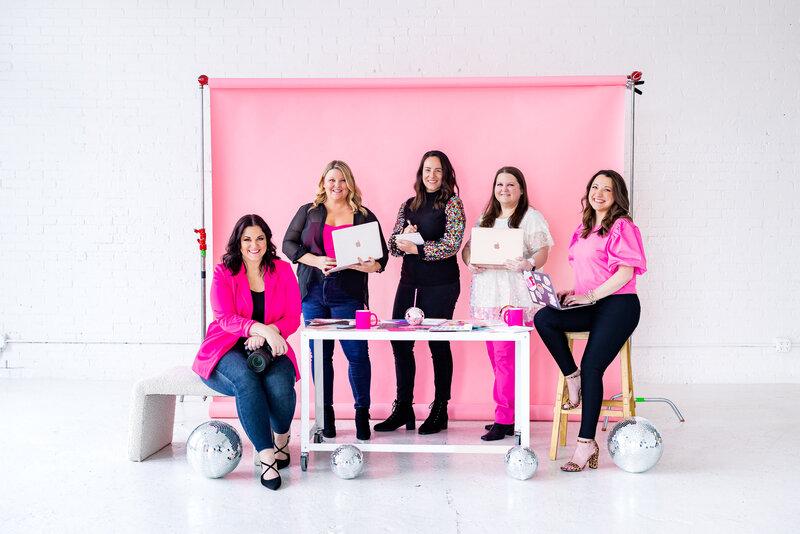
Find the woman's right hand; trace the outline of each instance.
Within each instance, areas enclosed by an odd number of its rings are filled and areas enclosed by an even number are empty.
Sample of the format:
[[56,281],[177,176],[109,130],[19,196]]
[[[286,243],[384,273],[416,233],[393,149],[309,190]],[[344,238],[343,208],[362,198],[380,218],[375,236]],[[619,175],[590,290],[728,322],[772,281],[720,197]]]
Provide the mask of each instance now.
[[330,270],[336,267],[336,259],[326,256],[315,256],[314,262],[314,266],[322,271],[323,275],[327,276]]
[[402,233],[405,234],[413,233],[417,232],[417,226],[412,224],[409,222],[407,226],[404,229]]
[[559,301],[563,304],[565,296],[566,297],[574,294],[574,289],[569,289],[571,290],[566,290],[558,291],[557,294]]
[[467,265],[472,274],[478,274],[483,272],[487,270],[486,268],[478,265],[474,265],[470,263],[467,264]]

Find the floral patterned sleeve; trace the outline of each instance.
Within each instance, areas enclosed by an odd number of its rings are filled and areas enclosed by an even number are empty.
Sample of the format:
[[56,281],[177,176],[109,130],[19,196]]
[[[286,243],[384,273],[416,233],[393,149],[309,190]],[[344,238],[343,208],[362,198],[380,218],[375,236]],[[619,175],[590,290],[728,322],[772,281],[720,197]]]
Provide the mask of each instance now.
[[465,228],[465,215],[463,205],[461,201],[457,196],[452,196],[444,208],[446,220],[445,225],[445,233],[441,239],[436,241],[427,241],[420,247],[424,252],[422,259],[425,261],[434,261],[444,259],[455,255],[460,248],[462,241]]
[[394,256],[401,256],[405,253],[397,247],[396,237],[395,236],[403,232],[405,225],[405,211],[406,201],[401,206],[388,243],[390,252]]

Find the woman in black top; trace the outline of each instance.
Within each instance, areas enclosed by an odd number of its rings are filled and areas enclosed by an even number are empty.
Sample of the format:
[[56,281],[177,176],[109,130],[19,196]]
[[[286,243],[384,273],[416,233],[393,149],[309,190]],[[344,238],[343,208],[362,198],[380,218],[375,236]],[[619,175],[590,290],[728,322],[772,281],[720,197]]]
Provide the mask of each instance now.
[[[455,172],[447,156],[439,151],[430,151],[423,156],[416,176],[415,189],[416,195],[402,204],[389,242],[391,254],[404,257],[393,309],[393,318],[402,319],[407,309],[415,305],[423,310],[427,317],[451,319],[460,290],[459,271],[456,256],[461,244],[465,225],[465,217],[462,203],[458,196]],[[415,415],[413,409],[413,394],[415,371],[413,341],[392,341],[397,383],[397,394],[392,413],[386,421],[375,425],[375,431],[392,431],[405,424],[407,429],[415,429]],[[428,417],[419,429],[419,434],[431,434],[447,428],[447,404],[450,398],[453,364],[449,341],[429,341],[434,371],[435,397]],[[425,243],[416,245],[407,240],[397,239],[397,235],[419,232]]]
[[[302,302],[303,315],[307,325],[311,319],[324,318],[354,319],[356,311],[368,306],[367,273],[383,271],[388,261],[388,253],[380,226],[383,255],[380,259],[363,258],[361,263],[333,273],[328,272],[336,266],[331,234],[335,229],[377,221],[375,215],[361,204],[361,193],[357,187],[351,170],[345,162],[334,160],[325,167],[319,182],[317,196],[314,202],[301,206],[290,224],[283,241],[283,251],[290,260],[298,264],[297,272]],[[349,378],[355,401],[356,438],[360,440],[370,439],[369,416],[371,369],[367,342],[363,340],[341,340],[340,343],[349,363]],[[323,346],[324,437],[331,438],[336,436],[333,406],[333,340],[325,340]]]

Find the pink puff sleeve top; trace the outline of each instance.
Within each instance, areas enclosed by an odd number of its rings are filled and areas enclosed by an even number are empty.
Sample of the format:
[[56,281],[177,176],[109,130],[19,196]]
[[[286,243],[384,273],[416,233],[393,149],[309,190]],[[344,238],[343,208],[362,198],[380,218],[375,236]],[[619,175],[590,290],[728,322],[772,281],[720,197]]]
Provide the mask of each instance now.
[[636,294],[636,276],[646,273],[646,261],[640,232],[637,226],[627,219],[619,218],[604,237],[597,234],[599,226],[595,226],[587,238],[581,238],[583,224],[579,225],[572,237],[569,249],[569,261],[574,270],[575,278],[574,290],[576,294],[582,294],[601,285],[617,271],[620,266],[634,267],[634,275],[628,283],[613,294]]

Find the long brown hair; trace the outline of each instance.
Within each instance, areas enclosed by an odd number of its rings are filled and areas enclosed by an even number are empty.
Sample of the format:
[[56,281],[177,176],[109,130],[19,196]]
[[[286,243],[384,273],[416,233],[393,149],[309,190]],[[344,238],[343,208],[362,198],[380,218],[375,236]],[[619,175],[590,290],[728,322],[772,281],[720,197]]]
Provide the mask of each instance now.
[[343,174],[348,188],[348,192],[346,200],[355,214],[358,210],[365,216],[367,212],[361,202],[361,193],[355,182],[354,176],[351,169],[345,162],[338,160],[333,160],[327,164],[321,175],[318,185],[318,189],[315,200],[309,210],[316,208],[327,200],[327,195],[325,191],[324,184],[327,173],[334,169],[339,170]]
[[611,170],[600,170],[592,176],[587,185],[586,189],[586,193],[581,202],[583,209],[582,221],[583,225],[582,238],[586,238],[591,234],[596,216],[596,212],[589,202],[589,197],[594,180],[599,176],[606,176],[612,180],[612,193],[614,197],[614,203],[609,209],[601,224],[601,228],[598,231],[598,235],[602,236],[607,235],[616,220],[620,218],[624,218],[632,221],[629,211],[630,206],[627,187],[623,178],[618,172]]
[[277,251],[276,247],[272,241],[272,233],[270,228],[261,216],[254,214],[248,214],[241,217],[236,223],[228,241],[225,252],[222,259],[222,263],[228,268],[231,273],[238,274],[242,268],[244,262],[241,251],[241,241],[243,233],[247,228],[252,226],[259,227],[265,235],[267,243],[266,251],[260,263],[260,268],[262,272],[274,272],[277,255]]
[[502,174],[510,174],[516,178],[522,194],[515,209],[508,222],[509,228],[519,228],[520,225],[528,209],[529,204],[526,181],[523,174],[518,168],[511,166],[506,166],[499,169],[496,174],[493,183],[491,196],[483,212],[480,227],[493,227],[496,220],[502,213],[502,208],[495,195],[495,189],[497,182],[498,176]]
[[433,209],[442,209],[450,199],[450,198],[458,193],[458,187],[456,181],[456,175],[451,163],[447,156],[443,152],[436,150],[432,150],[427,152],[423,155],[416,175],[416,179],[414,187],[416,194],[409,207],[409,211],[414,211],[420,208],[424,204],[426,190],[422,179],[424,163],[427,158],[431,157],[435,157],[439,158],[442,166],[442,183],[440,188],[436,193]]

